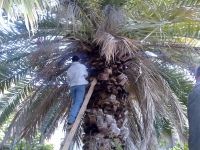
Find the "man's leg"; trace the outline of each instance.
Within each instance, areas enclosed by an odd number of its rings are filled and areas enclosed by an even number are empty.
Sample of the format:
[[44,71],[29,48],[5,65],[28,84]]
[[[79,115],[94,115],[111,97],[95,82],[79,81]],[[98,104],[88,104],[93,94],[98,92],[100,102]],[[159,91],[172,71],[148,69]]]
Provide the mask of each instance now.
[[76,86],[74,86],[70,88],[70,90],[72,98],[72,104],[71,109],[69,114],[68,121],[69,124],[73,123],[74,118],[73,113],[73,105],[75,104],[76,96]]
[[68,121],[69,123],[73,123],[75,120],[78,114],[80,108],[83,102],[84,97],[85,93],[85,85],[81,85],[79,86],[75,86],[75,91],[76,95],[73,97],[75,97],[72,108],[71,109]]

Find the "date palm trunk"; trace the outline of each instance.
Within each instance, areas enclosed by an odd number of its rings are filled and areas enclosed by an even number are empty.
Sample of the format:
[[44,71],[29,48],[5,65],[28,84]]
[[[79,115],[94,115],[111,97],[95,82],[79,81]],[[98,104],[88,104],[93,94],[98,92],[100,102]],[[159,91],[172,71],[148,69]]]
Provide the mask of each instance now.
[[94,77],[98,79],[97,85],[96,85],[92,96],[88,105],[84,119],[84,130],[85,134],[84,139],[84,149],[91,150],[97,149],[100,150],[107,150],[114,149],[118,147],[124,148],[126,139],[128,135],[128,129],[126,126],[126,117],[127,113],[125,105],[129,94],[126,90],[125,85],[127,81],[127,76],[123,73],[129,64],[130,66],[130,61],[128,61],[132,58],[128,55],[122,53],[118,53],[116,60],[111,61],[110,63],[106,63],[105,58],[101,57],[98,52],[94,50],[90,56],[88,62],[86,62],[86,65],[89,69],[90,77],[90,81]]

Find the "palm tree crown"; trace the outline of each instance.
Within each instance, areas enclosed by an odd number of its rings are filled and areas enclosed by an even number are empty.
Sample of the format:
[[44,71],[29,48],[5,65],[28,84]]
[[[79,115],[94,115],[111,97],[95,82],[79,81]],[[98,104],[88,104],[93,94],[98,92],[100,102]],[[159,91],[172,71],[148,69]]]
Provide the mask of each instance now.
[[[13,31],[6,31],[2,27],[0,34],[1,39],[0,76],[0,91],[2,95],[0,101],[0,125],[3,125],[8,118],[14,116],[2,141],[1,146],[7,143],[16,143],[21,139],[31,142],[37,133],[41,133],[41,139],[51,136],[60,121],[66,121],[71,103],[71,98],[66,78],[66,71],[70,64],[71,55],[77,54],[82,58],[82,62],[87,66],[89,74],[88,81],[97,77],[98,81],[84,117],[75,138],[78,142],[83,141],[85,149],[115,149],[119,144],[121,148],[154,149],[163,129],[170,132],[174,131],[179,135],[180,141],[186,142],[187,138],[186,128],[187,124],[186,110],[187,95],[192,85],[185,76],[180,73],[184,69],[191,71],[199,60],[198,34],[200,26],[199,19],[199,9],[197,0],[187,0],[183,2],[176,0],[167,1],[163,0],[150,1],[128,0],[75,0],[62,0],[51,3],[47,1],[37,0],[31,1],[25,0],[19,1],[11,0],[9,1],[0,1],[2,8],[4,8],[2,20],[6,17],[15,18]],[[19,8],[23,8],[19,14],[14,13]],[[82,128],[85,134],[82,139]],[[178,72],[173,68],[181,68]]]

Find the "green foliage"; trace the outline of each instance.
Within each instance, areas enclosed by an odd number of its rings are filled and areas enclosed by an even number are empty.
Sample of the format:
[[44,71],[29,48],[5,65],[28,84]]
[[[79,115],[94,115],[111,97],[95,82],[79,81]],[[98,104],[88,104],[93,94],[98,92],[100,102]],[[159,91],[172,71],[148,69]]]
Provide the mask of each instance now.
[[161,131],[165,131],[168,135],[171,135],[172,134],[172,130],[173,128],[169,120],[166,119],[162,117],[156,116],[156,118],[154,122],[154,126],[157,132],[157,136],[158,136],[160,140],[161,136],[159,132]]
[[183,68],[179,67],[175,65],[169,65],[171,64],[164,62],[166,63],[158,64],[160,63],[156,63],[156,67],[157,66],[159,71],[163,78],[168,83],[170,87],[178,98],[180,102],[182,102],[186,107],[187,105],[187,101],[189,93],[194,85],[194,78],[193,80],[192,75],[189,74],[189,72],[184,71]]
[[128,0],[98,0],[100,3],[102,7],[108,5],[108,4],[112,5],[121,6],[125,5]]
[[23,141],[21,141],[21,143],[20,141],[14,149],[15,150],[53,150],[53,145],[51,144],[46,144],[36,145],[34,144],[28,145]]
[[0,140],[1,142],[4,136],[5,136],[5,132],[12,121],[12,120],[14,116],[14,114],[13,114],[9,116],[6,120],[1,126],[0,131]]
[[164,139],[160,137],[159,136],[158,141],[157,147],[161,148],[165,148],[168,144],[167,140]]
[[40,145],[38,148],[38,150],[53,150],[53,145],[51,144],[42,144],[44,145]]
[[178,143],[177,146],[175,146],[169,150],[189,150],[187,142],[186,144],[184,144]]
[[119,139],[115,138],[113,138],[113,140],[115,145],[115,149],[118,150],[123,150],[123,149],[120,143]]
[[0,115],[0,125],[2,125],[13,112],[15,109],[17,105],[19,105],[22,100],[27,96],[30,91],[30,87],[29,86],[30,80],[24,79],[24,80],[20,82],[8,90],[6,94],[1,98],[0,105],[0,110],[1,108]]

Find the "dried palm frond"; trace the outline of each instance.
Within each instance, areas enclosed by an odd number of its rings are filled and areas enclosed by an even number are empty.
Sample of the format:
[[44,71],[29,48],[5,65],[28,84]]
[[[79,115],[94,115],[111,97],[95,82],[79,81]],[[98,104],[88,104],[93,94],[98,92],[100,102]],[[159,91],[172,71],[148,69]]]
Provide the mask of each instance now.
[[124,10],[121,8],[116,6],[106,5],[104,9],[104,14],[105,12],[106,17],[104,21],[98,28],[94,36],[93,42],[97,43],[98,46],[99,44],[101,48],[100,51],[100,55],[105,57],[107,62],[109,63],[110,61],[115,60],[115,55],[116,57],[117,53],[123,53],[123,55],[127,54],[134,55],[134,53],[138,53],[139,50],[140,52],[141,46],[137,41],[136,41],[132,39],[129,39],[125,37],[117,36],[116,34],[118,29],[119,30],[125,23],[127,18],[126,17]]
[[[40,103],[40,106],[36,107],[31,113],[33,114],[28,118],[27,123],[23,130],[23,134],[21,135],[22,137],[25,136],[25,138],[29,138],[34,137],[35,131],[30,131],[31,128],[36,129],[38,125],[39,127],[45,118],[46,114],[52,106],[54,104],[59,103],[60,110],[59,108],[58,112],[59,111],[58,115],[60,113],[63,114],[60,112],[64,107],[65,112],[66,110],[70,111],[69,110],[70,103],[66,103],[65,101],[69,101],[69,94],[68,90],[70,90],[64,86],[59,87],[61,88],[56,88],[54,85],[51,89],[50,87],[51,94],[49,94],[49,96],[44,99],[42,103]],[[49,131],[48,135],[54,131],[55,129],[53,126],[49,126],[52,128],[47,128]],[[57,117],[63,117],[61,116],[54,116]],[[54,124],[59,122],[53,122]],[[60,119],[56,118],[57,121]],[[37,123],[34,122],[37,121]]]
[[94,42],[101,46],[100,55],[105,57],[107,62],[109,62],[113,60],[115,60],[115,56],[119,53],[134,55],[140,51],[141,50],[141,46],[137,41],[123,37],[117,36],[115,36],[107,32],[103,31],[99,29],[96,33],[94,37]]
[[[184,44],[179,44],[164,42],[159,42],[155,43],[143,43],[144,49],[148,51],[152,52],[152,54],[155,54],[154,59],[158,59],[171,64],[180,66],[184,66],[184,68],[188,68],[187,69],[196,67],[196,65],[199,61],[200,48],[196,46],[192,46]],[[153,57],[150,55],[146,56],[149,57]]]
[[94,29],[94,27],[98,26],[99,22],[99,16],[96,12],[91,9],[90,4],[85,1],[76,1],[76,2],[69,0],[68,0],[58,7],[57,16],[57,18],[61,24],[62,24],[65,29],[73,31],[73,33],[77,33],[81,31],[82,31],[83,35],[82,36],[84,35],[84,31],[87,31],[88,33],[92,33]]
[[[194,71],[193,73],[188,71],[185,68],[184,70],[181,68],[174,65],[171,65],[165,62],[165,64],[163,61],[162,65],[156,61],[154,62],[155,66],[162,77],[169,85],[172,90],[176,95],[181,103],[183,103],[186,107],[189,93],[193,86],[195,80],[196,79],[192,78],[192,74],[194,74]],[[169,67],[169,66],[171,66],[170,70]]]
[[35,135],[38,128],[43,122],[43,128],[45,123],[44,121],[48,113],[52,108],[52,106],[56,106],[60,108],[58,109],[57,109],[56,113],[61,114],[53,117],[55,121],[48,121],[46,127],[44,128],[44,132],[48,137],[53,133],[55,129],[54,125],[58,124],[58,120],[63,117],[62,115],[64,111],[69,111],[70,103],[71,99],[69,95],[69,87],[67,86],[56,86],[58,85],[51,86],[45,85],[47,86],[42,86],[30,97],[24,101],[21,105],[21,106],[17,112],[18,112],[13,120],[13,123],[10,125],[2,142],[3,143],[11,137],[15,137],[18,135],[17,139],[25,137],[28,141],[32,141],[32,139]]
[[132,94],[133,90],[136,95],[129,98],[129,106],[128,104],[130,114],[129,117],[129,124],[131,131],[131,137],[139,149],[153,149],[157,140],[156,137],[153,125],[156,116],[161,116],[167,119],[173,124],[173,128],[177,131],[181,140],[185,142],[186,138],[184,134],[184,126],[187,125],[187,119],[184,111],[184,107],[177,99],[174,93],[170,88],[168,84],[162,78],[154,66],[153,63],[146,58],[143,58],[138,55],[136,61],[133,60],[132,66],[125,70],[130,82],[129,90]]
[[[37,46],[37,50],[30,54],[23,56],[24,60],[22,64],[16,63],[22,67],[24,63],[27,71],[27,66],[36,70],[32,72],[29,76],[34,76],[29,83],[33,87],[28,97],[19,91],[17,92],[23,96],[23,100],[19,99],[13,99],[8,107],[12,107],[12,112],[15,111],[17,112],[9,127],[3,140],[1,146],[11,138],[13,138],[17,141],[23,138],[30,142],[31,142],[40,128],[43,137],[50,137],[60,122],[59,120],[66,121],[69,110],[71,103],[71,99],[69,90],[69,86],[66,82],[66,77],[65,72],[69,65],[69,61],[71,61],[71,56],[77,53],[85,59],[86,56],[81,53],[82,51],[87,53],[91,48],[89,45],[76,39],[70,40],[66,37],[65,38],[55,37],[51,38],[49,37],[48,39],[43,41]],[[10,110],[2,112],[1,120],[5,121],[5,112],[8,118],[11,111]],[[10,57],[8,62],[12,62],[10,65],[12,65],[15,58],[11,61]],[[22,92],[27,92],[26,89],[22,89]],[[51,113],[53,112],[58,114],[56,115]],[[20,61],[20,58],[15,60]],[[27,56],[30,60],[28,62]],[[17,66],[14,64],[13,68]],[[13,104],[17,106],[13,107]],[[9,88],[10,86],[5,85]],[[5,73],[1,75],[4,76]]]
[[123,27],[127,20],[126,21],[127,17],[125,11],[120,7],[110,5],[106,5],[103,10],[105,17],[105,19],[103,23],[102,21],[101,28],[107,32],[112,33],[118,33],[118,30]]

